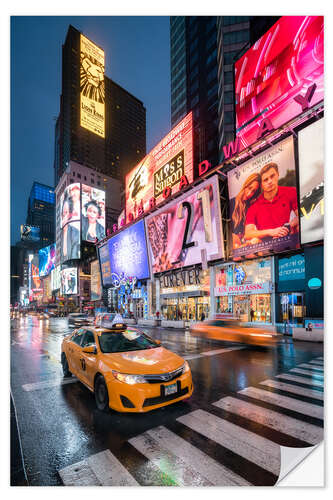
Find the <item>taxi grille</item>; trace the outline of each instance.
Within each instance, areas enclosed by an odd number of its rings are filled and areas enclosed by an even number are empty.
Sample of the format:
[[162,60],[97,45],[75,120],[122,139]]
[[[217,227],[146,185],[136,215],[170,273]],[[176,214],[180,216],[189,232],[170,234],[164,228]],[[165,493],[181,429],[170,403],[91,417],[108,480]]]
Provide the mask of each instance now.
[[168,382],[173,380],[180,376],[183,372],[183,366],[181,366],[181,367],[173,371],[164,373],[162,374],[154,374],[144,375],[145,380],[149,383],[155,383]]
[[171,400],[176,399],[188,393],[190,388],[186,387],[182,389],[179,388],[177,392],[172,394],[166,395],[150,398],[145,399],[143,405],[143,407],[151,406],[163,403]]

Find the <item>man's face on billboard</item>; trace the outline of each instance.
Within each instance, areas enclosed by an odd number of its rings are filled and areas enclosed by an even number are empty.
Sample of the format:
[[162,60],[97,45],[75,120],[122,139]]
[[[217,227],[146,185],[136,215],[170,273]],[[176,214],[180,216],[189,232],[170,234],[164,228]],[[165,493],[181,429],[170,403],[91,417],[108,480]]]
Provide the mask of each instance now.
[[262,191],[268,193],[273,191],[277,189],[278,185],[279,176],[277,170],[276,172],[275,168],[271,167],[270,169],[263,174],[262,175],[261,181],[262,187]]

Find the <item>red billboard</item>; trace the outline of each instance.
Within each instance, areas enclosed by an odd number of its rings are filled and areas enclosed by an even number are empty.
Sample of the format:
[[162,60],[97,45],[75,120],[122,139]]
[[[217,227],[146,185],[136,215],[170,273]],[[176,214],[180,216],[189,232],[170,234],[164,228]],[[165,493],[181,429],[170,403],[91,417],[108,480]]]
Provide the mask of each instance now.
[[[324,16],[284,16],[278,21],[235,63],[236,122],[236,133],[240,140],[240,148],[243,149],[256,142],[260,123],[265,117],[270,120],[274,128],[281,126],[302,112],[304,102],[309,101],[311,106],[321,101],[324,97]],[[301,101],[297,96],[302,95]]]
[[193,181],[193,134],[192,111],[187,116],[162,139],[157,145],[126,177],[126,216],[128,221],[129,214],[133,214],[134,219],[144,211],[148,211],[150,207],[150,201],[153,197],[157,204],[164,200],[162,191],[166,188],[171,188],[173,194],[179,191],[179,185],[181,180],[185,175],[189,184]]

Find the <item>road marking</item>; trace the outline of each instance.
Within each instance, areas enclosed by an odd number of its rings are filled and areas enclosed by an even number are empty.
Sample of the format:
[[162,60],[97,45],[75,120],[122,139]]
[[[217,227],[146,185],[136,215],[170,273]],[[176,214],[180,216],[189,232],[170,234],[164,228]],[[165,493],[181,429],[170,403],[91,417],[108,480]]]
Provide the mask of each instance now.
[[234,347],[219,349],[202,352],[198,354],[196,354],[185,356],[181,356],[184,358],[183,359],[187,360],[199,358],[206,356],[212,356],[235,350],[240,350],[245,348],[244,346],[240,346],[238,347]]
[[324,393],[317,390],[313,390],[297,386],[287,383],[277,381],[268,379],[259,384],[264,385],[291,393],[315,399],[322,400],[324,399]]
[[195,354],[193,355],[183,356],[182,355],[183,359],[188,360],[195,359],[203,357],[202,354]]
[[299,376],[287,374],[281,373],[283,374],[276,375],[277,378],[281,378],[304,384],[323,388],[323,381],[315,380],[310,380],[306,378]]
[[106,450],[91,456],[84,460],[60,470],[59,473],[65,486],[138,486],[139,484],[127,470],[109,450]]
[[273,404],[288,409],[298,412],[302,414],[306,415],[320,419],[323,419],[323,407],[309,403],[300,401],[287,396],[284,396],[257,388],[253,387],[249,387],[242,390],[238,391],[239,394],[243,394],[250,397]]
[[69,384],[78,382],[78,380],[75,376],[70,378],[62,379],[55,379],[33,383],[27,384],[22,385],[23,390],[28,391],[40,390]]
[[323,429],[316,426],[288,416],[282,415],[275,411],[263,408],[251,403],[248,403],[233,397],[227,396],[212,404],[222,409],[241,416],[250,420],[306,442],[310,444],[318,444],[323,438]]
[[307,368],[313,370],[314,372],[323,373],[323,368],[316,367],[316,366],[304,363],[297,366],[300,368]]
[[226,420],[199,409],[176,419],[180,422],[195,431],[203,435],[248,460],[269,471],[278,476],[280,473],[280,446],[267,439],[234,424]]
[[315,365],[319,367],[323,367],[323,361],[313,360],[308,363],[311,364]]
[[189,474],[190,468],[195,478],[197,476],[199,481],[207,480],[211,485],[220,486],[251,485],[247,481],[217,462],[207,455],[171,431],[162,426],[150,430],[141,435],[129,440],[130,443],[161,469],[167,468],[166,472],[169,473],[168,469],[173,467],[172,473],[175,473],[177,484],[192,486],[196,484],[186,482],[186,477],[182,476],[185,463]]
[[324,375],[319,373],[304,369],[294,368],[288,371],[291,371],[289,372],[297,373],[310,376],[319,379],[324,379]]

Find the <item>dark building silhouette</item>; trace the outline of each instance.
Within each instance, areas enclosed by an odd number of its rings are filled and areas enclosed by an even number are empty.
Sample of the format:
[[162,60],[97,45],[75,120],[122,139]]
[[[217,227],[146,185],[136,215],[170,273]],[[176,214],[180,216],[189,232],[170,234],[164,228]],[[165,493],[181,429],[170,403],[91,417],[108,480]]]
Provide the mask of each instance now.
[[54,188],[34,181],[28,201],[28,208],[26,222],[27,225],[38,227],[40,228],[40,240],[34,245],[29,245],[36,248],[41,248],[49,245],[55,242],[55,197]]

